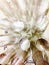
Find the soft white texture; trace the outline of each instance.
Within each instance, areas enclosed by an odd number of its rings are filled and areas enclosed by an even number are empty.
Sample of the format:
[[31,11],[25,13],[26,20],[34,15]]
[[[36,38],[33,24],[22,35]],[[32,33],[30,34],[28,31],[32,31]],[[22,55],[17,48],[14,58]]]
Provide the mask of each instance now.
[[49,0],[42,0],[39,10],[39,14],[42,15],[43,15],[48,8],[49,4],[48,2]]
[[6,27],[6,28],[10,26],[10,22],[6,20],[0,20],[0,25],[2,25]]
[[0,30],[0,35],[5,35],[5,30],[1,29]]
[[11,38],[8,36],[0,36],[0,46],[5,45],[3,44],[8,44],[10,42]]
[[45,17],[40,16],[42,17],[39,17],[38,21],[37,19],[37,24],[36,25],[38,29],[42,31],[45,30],[45,29],[48,24],[48,20],[45,15]]
[[24,1],[26,0],[17,0],[18,3],[20,8],[24,11],[25,11],[26,5],[25,7],[25,2]]
[[17,21],[13,23],[13,25],[15,29],[16,32],[19,32],[23,30],[24,28],[24,23],[20,21]]
[[30,43],[28,39],[24,39],[26,40],[22,41],[21,48],[22,50],[27,51],[29,49],[30,45]]
[[42,35],[42,37],[48,41],[49,43],[49,25],[48,25],[45,31]]

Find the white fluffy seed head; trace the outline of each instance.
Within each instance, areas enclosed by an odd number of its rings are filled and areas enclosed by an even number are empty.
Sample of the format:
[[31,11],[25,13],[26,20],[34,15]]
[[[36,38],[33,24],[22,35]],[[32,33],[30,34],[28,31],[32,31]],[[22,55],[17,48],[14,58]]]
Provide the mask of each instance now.
[[28,39],[24,39],[26,40],[22,41],[21,48],[22,50],[27,51],[29,49],[30,45],[30,43]]

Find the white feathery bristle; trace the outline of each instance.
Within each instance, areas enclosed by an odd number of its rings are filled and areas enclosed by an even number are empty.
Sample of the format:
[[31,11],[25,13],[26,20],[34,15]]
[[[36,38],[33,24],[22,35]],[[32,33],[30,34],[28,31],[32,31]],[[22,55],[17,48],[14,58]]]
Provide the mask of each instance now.
[[42,15],[43,15],[48,8],[49,2],[48,4],[48,0],[42,0],[41,4],[39,8],[39,14]]
[[11,0],[7,0],[7,2],[11,2]]
[[0,35],[5,35],[5,30],[4,29],[0,29]]
[[6,16],[2,13],[4,12],[0,11],[0,20],[4,18],[6,18]]
[[43,52],[44,50],[43,46],[39,44],[41,43],[39,42],[37,42],[36,46],[39,50]]
[[9,21],[5,20],[0,20],[0,25],[2,25],[8,27],[9,27],[10,23]]
[[24,23],[20,21],[15,21],[17,22],[13,22],[13,25],[15,29],[13,29],[17,32],[19,32],[23,30],[24,28]]
[[26,40],[22,41],[21,48],[22,50],[27,51],[29,49],[30,45],[30,43],[28,39],[24,39]]
[[29,21],[30,28],[33,28],[35,24],[35,22],[34,18],[30,18],[32,19]]
[[[12,14],[11,15],[12,12],[10,7],[9,6],[9,5],[6,0],[1,1],[1,0],[0,1],[0,10],[7,16],[11,16]],[[10,11],[11,11],[11,12],[10,13]]]
[[23,10],[21,11],[25,11],[26,7],[25,4],[25,0],[17,0],[17,2],[19,5],[19,7]]
[[49,43],[49,25],[48,25],[45,31],[42,35],[42,38],[46,39]]
[[38,29],[42,31],[45,30],[46,27],[48,23],[48,21],[45,15],[44,19],[42,16],[40,17],[39,18],[37,21],[36,25]]
[[8,36],[0,36],[0,46],[7,44],[11,41],[11,38]]

